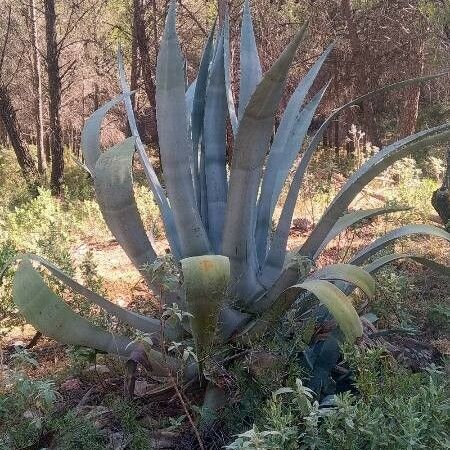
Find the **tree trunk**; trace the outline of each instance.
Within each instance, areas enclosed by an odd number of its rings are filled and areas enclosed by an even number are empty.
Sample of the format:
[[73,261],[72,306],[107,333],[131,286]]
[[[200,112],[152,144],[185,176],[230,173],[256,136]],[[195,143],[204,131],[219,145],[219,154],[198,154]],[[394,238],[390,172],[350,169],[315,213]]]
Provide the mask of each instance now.
[[62,187],[64,170],[64,159],[62,139],[62,132],[60,118],[61,94],[61,82],[59,62],[59,54],[56,31],[56,23],[55,0],[44,0],[46,24],[47,64],[49,107],[49,138],[51,157],[51,175],[50,184],[53,195],[60,195]]
[[434,192],[431,201],[432,205],[437,212],[442,221],[444,225],[448,227],[450,223],[450,145],[447,149],[446,174],[445,174],[442,186]]
[[223,23],[224,19],[228,9],[228,0],[217,0],[218,14],[218,23],[219,27],[221,27]]
[[44,138],[43,110],[42,91],[41,62],[38,45],[38,37],[35,0],[30,0],[30,19],[31,25],[30,30],[31,36],[32,50],[34,101],[34,107],[36,132],[37,140],[36,138],[37,150],[38,170],[40,174],[44,174],[47,169],[47,162],[45,153]]
[[148,43],[144,20],[142,16],[143,12],[142,8],[140,8],[135,21],[137,45],[139,50],[139,54],[141,62],[142,75],[144,83],[144,88],[150,107],[149,130],[150,139],[153,146],[158,144],[157,124],[156,119],[156,88],[153,79],[152,64],[150,58]]
[[[368,91],[368,79],[366,66],[361,41],[358,35],[357,27],[354,19],[351,7],[351,0],[341,0],[341,6],[344,18],[347,26],[348,34],[356,78],[357,95],[362,95]],[[374,112],[372,103],[368,99],[362,103],[363,120],[366,132],[372,144],[380,147],[381,143],[378,134],[378,132],[374,118]]]
[[30,186],[36,184],[37,178],[37,170],[33,159],[29,151],[25,145],[22,139],[18,122],[17,123],[16,113],[12,104],[11,98],[7,89],[3,84],[0,84],[0,118],[8,136],[23,175],[26,181]]
[[[139,23],[141,7],[141,0],[133,0],[133,19],[132,28],[131,63],[130,86],[130,91],[135,91],[138,86],[139,71],[138,50],[138,35]],[[135,106],[136,93],[131,98],[133,109]]]
[[[419,109],[419,103],[421,91],[421,86],[417,84],[405,89],[403,106],[400,113],[398,124],[398,134],[401,139],[414,133],[416,130],[417,121]],[[416,64],[414,64],[414,68],[419,67],[419,72],[414,76],[419,76],[423,75],[425,59],[424,45],[423,42],[420,46],[415,59],[417,58]]]

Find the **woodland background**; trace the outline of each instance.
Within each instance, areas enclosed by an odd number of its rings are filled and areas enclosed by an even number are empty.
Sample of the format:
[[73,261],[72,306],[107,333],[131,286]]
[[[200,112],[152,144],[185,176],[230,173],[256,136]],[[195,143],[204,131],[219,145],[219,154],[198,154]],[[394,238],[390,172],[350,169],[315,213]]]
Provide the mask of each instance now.
[[[16,1],[0,0],[0,145],[12,144],[22,172],[28,179],[41,180],[46,172],[54,194],[60,194],[64,173],[64,151],[80,159],[79,145],[81,129],[85,120],[92,112],[118,92],[116,54],[119,44],[124,52],[132,91],[136,90],[134,101],[141,135],[151,150],[157,152],[154,80],[158,47],[167,7],[167,0],[20,0]],[[317,81],[320,86],[331,78],[331,86],[315,120],[317,124],[332,110],[357,96],[383,85],[404,79],[447,70],[450,56],[450,1],[443,0],[254,0],[252,6],[257,42],[264,71],[269,67],[293,34],[305,21],[309,22],[309,36],[300,51],[288,85],[287,94],[293,90],[298,80],[328,44],[335,42],[335,47]],[[450,84],[446,76],[425,85],[412,87],[401,92],[381,95],[338,117],[324,141],[325,147],[334,148],[337,158],[341,149],[344,157],[370,143],[377,146],[388,140],[408,135],[417,129],[441,123],[449,117]],[[230,12],[233,68],[232,78],[234,93],[238,91],[238,59],[233,57],[238,51],[238,38],[242,5],[239,0],[180,0],[178,30],[187,62],[186,72],[187,82],[191,82],[198,67],[204,40],[218,12],[220,21],[227,6]],[[117,110],[105,128],[104,137],[105,144],[115,143],[127,134],[123,111]]]

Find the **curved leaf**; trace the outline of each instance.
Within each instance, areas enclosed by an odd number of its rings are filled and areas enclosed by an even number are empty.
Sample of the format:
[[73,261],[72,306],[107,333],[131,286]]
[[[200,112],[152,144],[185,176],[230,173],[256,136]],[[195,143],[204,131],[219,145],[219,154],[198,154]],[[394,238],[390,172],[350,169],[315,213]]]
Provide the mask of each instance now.
[[[147,333],[161,333],[161,322],[156,319],[147,317],[121,307],[115,304],[80,284],[48,260],[33,254],[27,253],[25,254],[17,254],[8,262],[8,266],[15,261],[22,259],[36,261],[48,270],[56,278],[68,287],[74,292],[83,296],[90,302],[98,306],[108,313],[125,323],[137,329]],[[174,338],[180,337],[170,328],[166,327],[165,334],[170,338]]]
[[229,21],[228,11],[225,15],[223,28],[224,40],[224,59],[225,79],[225,83],[227,95],[227,99],[229,116],[234,137],[236,135],[238,127],[238,123],[232,89],[230,75],[231,77],[230,50]]
[[[328,85],[326,85],[300,113],[298,126],[294,131],[289,140],[287,150],[292,152],[290,155],[286,155],[285,161],[281,163],[277,172],[271,196],[271,203],[266,202],[262,203],[258,213],[260,216],[260,221],[257,225],[257,229],[260,233],[258,245],[262,248],[267,247],[267,237],[269,232],[269,228],[276,203],[293,162],[305,136],[315,111]],[[293,195],[294,189],[291,194],[287,198],[270,246],[268,254],[265,260],[261,258],[260,262],[264,262],[261,273],[261,279],[264,285],[270,286],[278,276],[283,266],[286,254],[287,242],[289,234],[292,218],[295,208],[297,198]],[[306,168],[312,153],[307,151],[303,156],[300,164]],[[297,171],[296,178],[294,178],[293,183],[298,183],[298,177],[303,171]],[[295,155],[292,149],[296,149]]]
[[132,161],[135,150],[135,138],[133,137],[103,153],[98,160],[94,170],[94,183],[96,195],[102,214],[109,228],[136,268],[142,272],[142,267],[153,262],[157,256],[147,235],[138,210],[134,196],[132,174]]
[[210,78],[206,94],[204,125],[204,149],[208,228],[209,238],[214,251],[218,254],[221,249],[222,237],[228,190],[226,164],[226,137],[227,115],[227,102],[224,71],[223,35],[221,33],[211,70]]
[[45,335],[53,338],[62,343],[90,347],[105,352],[129,357],[133,349],[132,341],[127,338],[108,332],[99,327],[94,325],[71,310],[69,306],[58,296],[50,290],[40,275],[27,260],[22,260],[15,274],[13,284],[13,301],[29,323]]
[[315,295],[318,299],[328,310],[336,321],[348,342],[353,343],[357,338],[362,336],[363,332],[362,325],[358,315],[349,298],[340,290],[328,281],[318,280],[310,280],[297,285],[297,287],[304,289]]
[[121,88],[125,96],[125,107],[130,128],[132,134],[136,139],[136,145],[143,169],[156,202],[161,213],[167,237],[172,253],[176,259],[180,259],[180,246],[178,233],[176,229],[173,214],[168,202],[167,198],[146,152],[138,131],[130,97],[130,90],[126,78],[122,54],[119,47],[117,56],[118,64],[118,69]]
[[337,287],[328,281],[313,279],[309,278],[302,283],[292,286],[284,291],[260,318],[248,325],[240,335],[242,338],[247,339],[260,335],[266,331],[272,324],[281,319],[284,314],[297,300],[304,310],[311,309],[316,303],[316,298],[305,294],[308,292],[314,295],[328,310],[336,321],[348,341],[353,343],[356,338],[362,336],[362,326],[358,315],[349,298]]
[[186,292],[186,300],[189,312],[192,316],[189,318],[196,348],[197,356],[201,362],[208,356],[212,346],[215,335],[220,310],[228,283],[230,274],[230,267],[228,258],[218,255],[207,255],[182,259],[181,262]]
[[[13,280],[13,301],[30,324],[45,335],[65,344],[89,347],[104,352],[139,361],[151,370],[155,375],[162,376],[181,370],[181,365],[177,360],[165,356],[153,349],[147,349],[143,350],[139,343],[132,341],[128,338],[105,330],[93,324],[73,311],[60,297],[50,290],[39,273],[33,267],[29,260],[24,259],[20,263]],[[195,372],[195,368],[191,367],[185,369],[185,376],[189,376],[190,372]]]
[[329,46],[327,50],[322,54],[301,81],[291,97],[283,114],[272,143],[267,160],[258,203],[258,213],[256,231],[256,242],[259,260],[262,265],[266,255],[268,234],[274,209],[289,171],[302,145],[305,136],[320,101],[327,87],[326,85],[303,110],[299,111],[317,75],[325,60],[334,46]]
[[440,237],[450,242],[450,233],[446,232],[444,229],[429,225],[417,224],[413,225],[409,225],[390,231],[356,253],[349,262],[352,264],[359,265],[363,264],[368,258],[382,249],[395,240],[404,237],[417,234]]
[[190,118],[191,122],[193,156],[191,166],[192,174],[194,182],[194,190],[198,206],[200,206],[201,197],[200,192],[199,169],[199,150],[200,140],[204,124],[204,119],[206,96],[206,92],[208,81],[210,65],[213,57],[214,50],[213,41],[215,29],[215,23],[214,23],[203,52],[197,77],[193,98],[192,113]]
[[256,217],[256,200],[265,156],[270,141],[275,114],[281,97],[288,70],[306,28],[302,28],[264,77],[253,94],[242,118],[235,141],[229,185],[229,190],[223,238],[223,245],[222,252],[230,258],[232,283],[236,296],[247,303],[260,289],[256,276],[258,265],[254,236]]
[[375,295],[375,281],[368,271],[357,266],[349,264],[332,264],[334,265],[327,266],[314,272],[311,277],[312,279],[329,280],[338,280],[350,283],[362,290],[370,299]]
[[375,177],[397,160],[417,150],[422,150],[428,146],[442,142],[446,142],[450,137],[450,124],[445,124],[431,129],[422,131],[391,144],[382,149],[362,165],[347,181],[325,212],[316,227],[310,235],[299,251],[300,254],[311,256],[315,254],[323,241],[331,230],[336,222],[350,204],[357,194]]
[[364,220],[370,219],[379,215],[396,212],[409,210],[412,208],[406,207],[384,207],[372,209],[352,211],[339,218],[322,243],[313,258],[316,259],[326,246],[336,237],[345,230]]
[[262,77],[262,71],[257,49],[250,10],[249,4],[248,0],[244,0],[244,5],[242,19],[240,45],[240,79],[239,94],[238,117],[240,122],[248,103]]
[[84,157],[86,167],[92,175],[96,163],[101,154],[100,139],[102,123],[105,117],[111,109],[118,105],[128,94],[120,94],[105,104],[97,110],[93,112],[91,116],[85,121],[81,134],[80,146]]
[[[287,239],[292,218],[298,196],[310,159],[321,142],[324,135],[328,127],[339,114],[349,107],[359,104],[365,99],[380,93],[398,89],[411,85],[422,83],[446,74],[441,72],[440,74],[415,78],[391,84],[370,92],[349,102],[336,110],[326,119],[314,136],[304,153],[289,189],[287,198],[284,204],[278,227],[280,228],[279,234],[277,248],[285,248],[283,241]],[[325,239],[326,233],[323,236]]]
[[395,253],[380,257],[368,264],[363,268],[370,273],[374,273],[381,269],[386,265],[394,261],[401,259],[411,259],[418,262],[423,265],[445,276],[450,277],[450,267],[439,263],[435,261],[422,256],[421,255],[404,253]]
[[210,246],[198,209],[193,187],[191,169],[192,143],[188,135],[186,115],[184,67],[176,32],[176,18],[175,13],[176,3],[172,0],[167,15],[165,28],[158,55],[156,74],[156,93],[158,134],[162,161],[168,194],[180,243],[181,253],[183,257],[206,254],[210,253]]

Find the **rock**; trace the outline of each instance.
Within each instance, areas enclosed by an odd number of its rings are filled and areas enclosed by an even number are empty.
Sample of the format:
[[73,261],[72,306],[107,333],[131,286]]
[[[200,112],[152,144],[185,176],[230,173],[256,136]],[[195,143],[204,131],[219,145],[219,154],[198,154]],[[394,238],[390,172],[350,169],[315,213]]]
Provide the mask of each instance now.
[[105,365],[99,364],[95,365],[92,365],[85,369],[84,372],[87,373],[95,373],[105,375],[103,374],[108,374],[110,373],[110,369]]
[[71,391],[80,389],[82,386],[82,385],[81,381],[77,378],[72,378],[65,381],[60,385],[60,389],[64,390],[65,391]]
[[155,384],[151,384],[149,383],[145,380],[136,380],[135,384],[134,395],[138,396],[139,397],[143,397],[149,394],[155,388]]

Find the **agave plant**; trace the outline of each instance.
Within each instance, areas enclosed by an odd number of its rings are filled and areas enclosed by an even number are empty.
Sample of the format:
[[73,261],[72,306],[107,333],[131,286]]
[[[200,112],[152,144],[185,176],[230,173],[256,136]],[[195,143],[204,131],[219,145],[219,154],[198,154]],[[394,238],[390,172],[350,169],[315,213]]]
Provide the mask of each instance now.
[[[414,254],[393,254],[369,261],[372,256],[398,238],[415,234],[428,234],[450,241],[450,234],[440,228],[427,225],[411,225],[389,232],[358,252],[347,264],[336,264],[317,269],[314,263],[328,243],[346,229],[368,218],[401,210],[397,208],[384,208],[347,212],[348,206],[365,185],[392,163],[407,154],[450,139],[450,123],[417,133],[383,148],[360,167],[346,182],[300,249],[287,259],[286,246],[295,205],[310,161],[329,125],[339,113],[376,93],[427,81],[435,76],[403,81],[364,95],[333,112],[309,140],[306,135],[316,110],[328,86],[324,86],[308,100],[312,86],[332,47],[327,48],[299,83],[286,107],[276,130],[274,123],[289,69],[306,29],[302,27],[269,70],[263,76],[257,51],[248,1],[244,5],[241,28],[239,101],[236,109],[230,83],[229,36],[228,18],[217,32],[213,29],[205,46],[196,80],[186,89],[184,66],[176,32],[176,1],[171,1],[158,57],[156,78],[157,123],[164,181],[164,188],[157,177],[138,133],[121,55],[118,59],[121,94],[94,112],[85,124],[81,143],[86,167],[92,176],[100,209],[110,230],[152,290],[161,295],[161,303],[180,312],[178,322],[166,320],[166,316],[148,317],[122,308],[77,283],[50,262],[35,255],[21,254],[13,285],[14,301],[27,320],[44,334],[66,343],[91,347],[144,365],[150,372],[159,376],[183,375],[186,380],[203,377],[209,363],[219,364],[233,352],[233,341],[247,346],[254,338],[272,330],[294,303],[302,311],[320,304],[331,315],[345,339],[353,343],[363,332],[361,322],[348,294],[357,287],[370,297],[374,292],[374,279],[369,275],[395,259],[411,258],[449,274],[444,266]],[[160,211],[171,253],[180,266],[183,280],[173,289],[163,289],[154,272],[157,256],[151,236],[142,223],[133,193],[132,167],[135,154],[139,160]],[[77,293],[131,327],[154,336],[154,347],[145,347],[137,340],[102,329],[74,312],[61,298],[51,291],[36,268],[36,262]],[[108,111],[124,102],[132,136],[112,148],[102,150],[100,144],[101,125]],[[176,358],[167,351],[172,342],[188,342],[193,339],[196,358]],[[274,210],[288,175],[294,165],[294,175],[276,227],[272,230]],[[228,122],[234,134],[231,164],[227,163],[226,140]]]

